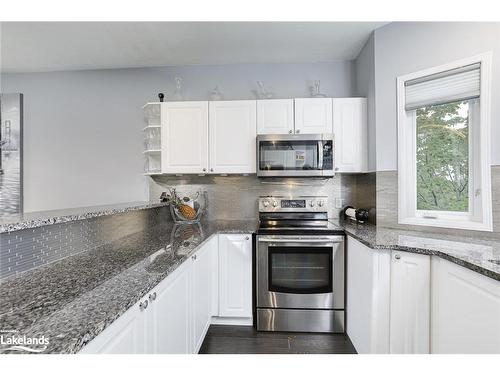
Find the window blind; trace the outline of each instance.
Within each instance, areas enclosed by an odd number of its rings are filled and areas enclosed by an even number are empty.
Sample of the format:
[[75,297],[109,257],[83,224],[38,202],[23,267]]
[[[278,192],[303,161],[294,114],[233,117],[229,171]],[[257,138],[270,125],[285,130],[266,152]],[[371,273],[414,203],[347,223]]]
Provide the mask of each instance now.
[[420,107],[432,105],[442,104],[454,101],[474,99],[480,97],[480,62],[462,67],[411,80],[405,82],[405,94],[406,98],[405,107],[407,111],[416,109]]

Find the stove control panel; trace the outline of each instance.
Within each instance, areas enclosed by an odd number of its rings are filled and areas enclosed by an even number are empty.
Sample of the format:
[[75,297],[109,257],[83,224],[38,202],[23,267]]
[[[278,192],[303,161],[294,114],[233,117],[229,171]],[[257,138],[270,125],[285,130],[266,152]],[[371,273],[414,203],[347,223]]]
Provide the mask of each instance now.
[[309,196],[293,197],[271,196],[259,197],[259,212],[325,212],[328,208],[328,197],[324,196]]

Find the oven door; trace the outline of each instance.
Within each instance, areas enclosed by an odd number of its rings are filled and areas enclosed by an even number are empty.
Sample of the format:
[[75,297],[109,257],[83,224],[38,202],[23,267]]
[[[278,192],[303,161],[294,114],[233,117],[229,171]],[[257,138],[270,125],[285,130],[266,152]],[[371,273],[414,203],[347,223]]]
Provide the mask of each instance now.
[[344,236],[258,236],[257,253],[257,308],[296,308],[319,309],[344,309]]
[[333,135],[329,134],[310,134],[306,135],[259,135],[257,138],[257,177],[330,177],[334,175],[333,160]]

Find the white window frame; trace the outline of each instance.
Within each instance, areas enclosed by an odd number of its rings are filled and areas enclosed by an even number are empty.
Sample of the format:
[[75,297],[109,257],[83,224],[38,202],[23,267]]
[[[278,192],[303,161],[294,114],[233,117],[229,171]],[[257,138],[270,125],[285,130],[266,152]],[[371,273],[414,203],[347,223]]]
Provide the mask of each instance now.
[[[428,69],[397,77],[398,142],[398,223],[403,224],[486,231],[493,231],[492,216],[491,183],[491,141],[490,137],[491,95],[491,77],[492,51]],[[414,79],[458,68],[475,63],[481,63],[480,80],[480,94],[479,105],[470,107],[470,116],[476,119],[479,111],[479,121],[472,120],[472,124],[480,126],[470,126],[469,157],[469,172],[470,176],[469,197],[469,212],[421,211],[417,209],[416,180],[416,124],[415,111],[405,111],[405,82]],[[476,191],[480,191],[480,195],[475,195]]]

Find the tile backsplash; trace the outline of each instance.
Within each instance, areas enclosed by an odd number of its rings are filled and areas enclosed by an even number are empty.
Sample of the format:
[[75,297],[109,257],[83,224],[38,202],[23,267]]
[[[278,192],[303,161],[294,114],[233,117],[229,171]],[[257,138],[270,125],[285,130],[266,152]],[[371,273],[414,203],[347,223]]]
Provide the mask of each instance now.
[[334,218],[338,217],[342,207],[348,204],[345,198],[350,198],[342,193],[343,188],[342,183],[344,176],[338,174],[332,179],[279,179],[275,180],[259,179],[255,176],[157,176],[151,177],[149,187],[150,199],[157,199],[163,191],[166,191],[168,187],[174,187],[180,192],[187,192],[200,189],[207,192],[207,214],[209,219],[254,219],[258,217],[257,197],[265,195],[283,195],[287,196],[298,195],[323,195],[329,197],[329,215]]
[[468,235],[481,238],[500,238],[500,166],[491,166],[491,173],[492,203],[493,213],[493,232],[467,230],[420,226],[398,224],[398,171],[380,171],[376,173],[376,193],[377,215],[377,224],[384,227],[439,233],[454,235]]
[[161,220],[171,220],[168,206],[151,209],[134,211],[119,214],[44,226],[31,229],[27,229],[0,234],[0,279],[50,263],[61,259],[120,239],[138,231]]

